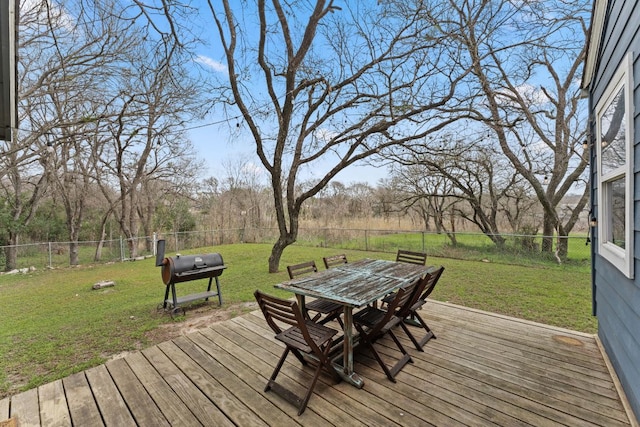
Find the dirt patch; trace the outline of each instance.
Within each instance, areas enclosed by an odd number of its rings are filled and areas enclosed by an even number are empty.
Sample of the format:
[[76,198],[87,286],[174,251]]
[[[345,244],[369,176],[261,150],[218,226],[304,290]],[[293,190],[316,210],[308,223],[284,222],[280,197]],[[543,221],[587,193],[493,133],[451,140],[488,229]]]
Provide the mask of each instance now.
[[[209,327],[214,324],[246,313],[258,309],[257,302],[247,302],[230,305],[224,305],[220,307],[215,304],[207,303],[199,305],[193,305],[187,308],[185,316],[175,316],[172,321],[169,314],[165,313],[159,315],[167,316],[167,323],[162,324],[155,329],[147,333],[146,337],[148,341],[147,345],[152,346],[196,331],[203,328]],[[111,356],[110,359],[118,359],[126,356],[131,352],[123,352]]]
[[175,321],[160,325],[158,329],[169,336],[169,339],[196,331],[202,328],[208,327],[215,323],[227,320],[250,311],[257,310],[259,306],[254,302],[249,302],[226,306],[219,307],[215,305],[207,304],[200,306],[194,306],[186,309],[186,316],[175,316]]

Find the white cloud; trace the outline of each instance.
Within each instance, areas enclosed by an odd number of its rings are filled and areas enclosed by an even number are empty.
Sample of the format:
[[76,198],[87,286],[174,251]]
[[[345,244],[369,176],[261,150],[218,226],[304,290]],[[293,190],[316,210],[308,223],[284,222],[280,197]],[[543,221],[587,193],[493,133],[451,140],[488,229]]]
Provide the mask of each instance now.
[[[548,103],[550,100],[544,92],[543,90],[538,87],[525,83],[515,88],[518,94],[528,102],[530,106],[542,106]],[[505,91],[502,94],[498,93],[497,100],[503,105],[517,105],[511,98],[513,95]]]
[[203,55],[198,55],[195,61],[211,69],[216,72],[227,74],[228,70],[226,66],[222,63],[211,58],[207,57]]
[[526,99],[530,101],[533,105],[543,105],[550,101],[546,94],[539,88],[537,88],[529,84],[523,84],[517,88],[518,92]]
[[20,6],[22,13],[37,13],[41,22],[47,22],[50,20],[58,26],[58,27],[71,33],[77,31],[76,24],[76,19],[62,6],[50,0],[47,0],[47,7],[43,7],[42,2],[37,0],[24,0]]
[[263,166],[255,163],[251,161],[246,162],[242,167],[242,171],[248,175],[251,176],[257,177],[261,177],[265,175],[265,170]]

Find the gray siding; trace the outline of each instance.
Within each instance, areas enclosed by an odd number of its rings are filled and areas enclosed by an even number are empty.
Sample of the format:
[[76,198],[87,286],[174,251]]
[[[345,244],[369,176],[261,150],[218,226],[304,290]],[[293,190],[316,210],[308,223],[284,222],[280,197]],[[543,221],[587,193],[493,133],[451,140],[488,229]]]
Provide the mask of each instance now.
[[[635,258],[634,262],[635,280],[629,280],[615,268],[597,254],[597,237],[592,240],[596,251],[594,258],[594,297],[595,309],[599,324],[599,336],[617,373],[636,416],[640,418],[640,59],[640,30],[637,18],[640,14],[640,5],[638,1],[613,0],[609,3],[608,18],[604,30],[601,49],[591,89],[591,104],[592,112],[627,52],[634,52],[634,141],[634,238]],[[592,157],[592,203],[594,211],[597,211],[596,185],[597,181],[595,161]]]

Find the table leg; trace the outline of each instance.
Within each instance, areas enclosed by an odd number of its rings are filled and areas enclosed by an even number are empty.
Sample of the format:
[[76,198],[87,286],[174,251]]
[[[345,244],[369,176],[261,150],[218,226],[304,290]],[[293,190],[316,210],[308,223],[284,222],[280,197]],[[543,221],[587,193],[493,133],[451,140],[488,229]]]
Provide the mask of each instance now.
[[343,360],[343,366],[338,372],[343,379],[356,387],[361,388],[364,386],[364,381],[355,373],[353,368],[354,364],[353,355],[354,342],[353,327],[352,307],[345,305],[344,308],[344,327]]
[[305,297],[304,295],[296,294],[296,297],[298,302],[299,308],[303,316],[303,317],[308,318],[308,317],[305,306]]

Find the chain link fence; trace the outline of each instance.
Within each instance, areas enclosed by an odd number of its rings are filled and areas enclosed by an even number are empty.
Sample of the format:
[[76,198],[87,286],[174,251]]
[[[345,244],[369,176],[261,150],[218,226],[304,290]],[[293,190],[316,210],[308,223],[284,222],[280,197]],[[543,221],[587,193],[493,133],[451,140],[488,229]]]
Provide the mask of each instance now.
[[[558,239],[552,236],[553,251],[549,253],[541,253],[542,236],[514,235],[503,234],[504,243],[500,248],[486,235],[479,233],[460,233],[450,234],[420,231],[320,228],[300,228],[296,245],[394,253],[399,248],[426,252],[429,256],[463,259],[487,260],[520,264],[559,263],[557,255]],[[98,263],[120,262],[154,256],[157,239],[165,239],[165,250],[167,254],[235,243],[274,243],[278,237],[278,228],[246,228],[188,232],[159,233],[152,236],[145,236],[132,239],[119,239],[103,241],[83,241],[77,243],[77,259],[79,265]],[[70,265],[70,251],[73,246],[70,242],[49,242],[0,247],[0,271],[7,271],[7,255],[11,247],[17,252],[15,269],[23,271],[30,269],[66,267]],[[568,249],[567,257],[559,261],[590,265],[590,245],[587,235],[567,237]]]

